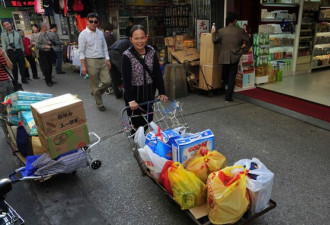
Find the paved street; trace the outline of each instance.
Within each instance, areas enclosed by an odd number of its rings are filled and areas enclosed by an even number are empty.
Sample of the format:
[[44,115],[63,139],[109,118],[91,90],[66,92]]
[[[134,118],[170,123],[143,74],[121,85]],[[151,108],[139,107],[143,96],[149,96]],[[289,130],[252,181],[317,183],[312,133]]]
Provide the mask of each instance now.
[[[90,93],[89,80],[82,79],[69,65],[65,65],[66,75],[55,75],[54,80],[59,83],[49,88],[43,80],[33,80],[23,88],[27,91],[35,91],[59,95],[67,93],[76,94],[83,100],[88,122],[88,128],[101,136],[102,142],[93,149],[92,157],[102,159],[102,166],[98,171],[88,168],[81,170],[75,175],[61,175],[42,183],[29,181],[15,184],[8,196],[8,201],[26,220],[26,225],[110,224],[114,225],[139,224],[181,224],[192,224],[191,220],[179,209],[173,205],[162,191],[147,177],[142,177],[139,167],[133,155],[128,142],[122,131],[120,112],[124,105],[123,99],[118,100],[112,95],[104,95],[105,112],[99,112]],[[232,103],[225,103],[223,95],[211,97],[192,94],[179,100],[183,105],[185,117],[193,132],[201,131],[209,128],[215,133],[215,146],[227,159],[227,165],[231,165],[240,159],[258,157],[275,175],[272,197],[277,203],[277,207],[251,224],[307,224],[329,224],[330,198],[329,191],[330,177],[328,173],[330,169],[330,132],[286,116],[237,99]],[[19,162],[11,155],[3,134],[0,132],[0,177],[5,177],[16,168],[20,166]]]

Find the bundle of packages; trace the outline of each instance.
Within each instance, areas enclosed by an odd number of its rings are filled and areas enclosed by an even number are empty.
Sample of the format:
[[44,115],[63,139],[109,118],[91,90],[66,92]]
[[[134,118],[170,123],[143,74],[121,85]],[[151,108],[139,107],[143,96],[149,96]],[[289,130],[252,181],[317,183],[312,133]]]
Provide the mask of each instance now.
[[[16,92],[11,94],[5,97],[4,102],[7,106],[7,121],[16,126],[18,125],[19,119],[19,112],[26,111],[31,111],[31,104],[48,99],[53,97],[53,94],[38,93],[22,91],[18,91]],[[32,133],[29,135],[37,135]]]
[[23,126],[27,133],[31,136],[37,136],[38,134],[36,125],[32,115],[31,111],[20,111],[19,114],[19,118],[22,123]]
[[212,151],[205,147],[201,147],[197,152],[195,156],[190,160],[185,168],[189,171],[193,172],[197,177],[205,183],[206,183],[208,176],[211,172],[214,172],[226,167],[226,157],[225,157],[217,151],[216,150]]
[[247,170],[242,166],[234,166],[232,167],[227,167],[219,171],[211,173],[208,178],[207,183],[207,209],[209,218],[212,224],[231,224],[237,222],[244,214],[247,210],[249,205],[249,198],[246,186],[247,186],[246,179],[247,174]]
[[274,178],[274,174],[257,158],[252,158],[252,160],[248,159],[243,159],[238,161],[233,165],[241,165],[245,167],[248,171],[247,188],[248,188],[251,202],[251,210],[257,213],[268,207],[268,204],[271,197],[272,187]]

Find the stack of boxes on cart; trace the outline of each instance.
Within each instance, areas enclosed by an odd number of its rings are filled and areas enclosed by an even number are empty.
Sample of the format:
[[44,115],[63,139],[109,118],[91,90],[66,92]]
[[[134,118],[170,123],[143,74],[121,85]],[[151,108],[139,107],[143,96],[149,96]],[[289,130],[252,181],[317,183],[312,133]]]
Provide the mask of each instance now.
[[90,142],[86,122],[86,118],[82,101],[75,96],[68,94],[57,97],[53,97],[53,95],[49,94],[19,91],[5,97],[5,104],[7,104],[7,130],[14,145],[22,156],[35,155],[46,153],[53,159],[66,152],[86,146]]
[[193,133],[188,133],[185,128],[180,127],[175,129],[169,129],[162,131],[161,128],[152,122],[151,126],[153,130],[145,136],[143,127],[140,127],[135,134],[135,141],[140,147],[138,150],[145,166],[149,169],[151,174],[155,179],[180,206],[182,210],[189,209],[196,219],[208,216],[210,220],[213,224],[229,224],[238,222],[248,209],[257,213],[267,208],[270,200],[274,175],[265,165],[256,158],[239,160],[232,166],[227,166],[227,159],[221,153],[214,149],[214,137],[213,132],[209,129],[201,132]]

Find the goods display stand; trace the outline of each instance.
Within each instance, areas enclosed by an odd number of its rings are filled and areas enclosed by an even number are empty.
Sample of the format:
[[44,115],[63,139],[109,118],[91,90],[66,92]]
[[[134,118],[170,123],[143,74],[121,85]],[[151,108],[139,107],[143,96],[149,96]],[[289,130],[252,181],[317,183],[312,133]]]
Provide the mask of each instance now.
[[316,30],[315,34],[314,43],[313,55],[311,68],[314,69],[322,68],[330,66],[330,6],[321,6],[320,9],[319,22],[316,26]]
[[253,54],[251,50],[248,54],[245,54],[241,57],[238,68],[238,73],[236,77],[236,84],[235,91],[240,91],[253,88],[255,87],[255,70],[254,65]]
[[[164,130],[171,128],[172,129],[176,127],[185,127],[188,132],[189,128],[185,120],[182,111],[181,104],[175,100],[169,99],[168,103],[162,103],[158,100],[142,103],[139,105],[141,106],[153,104],[153,112],[145,112],[143,116],[153,115],[153,121]],[[131,121],[132,116],[127,116],[127,111],[130,107],[125,107],[127,108],[122,109],[121,118],[125,133],[132,148],[135,157],[142,172],[142,176],[148,176],[179,209],[182,207],[175,201],[173,197],[168,194],[166,190],[158,183],[156,178],[152,174],[145,164],[140,156],[137,145],[134,141],[134,135],[131,131],[135,129]],[[245,213],[241,219],[234,224],[239,225],[247,224],[268,212],[276,207],[276,202],[270,199],[268,207],[258,213],[254,213],[249,210]],[[205,212],[201,217],[194,216],[193,209],[189,210],[182,210],[195,224],[200,225],[207,225],[212,224]],[[150,131],[150,124],[147,124],[145,128]]]

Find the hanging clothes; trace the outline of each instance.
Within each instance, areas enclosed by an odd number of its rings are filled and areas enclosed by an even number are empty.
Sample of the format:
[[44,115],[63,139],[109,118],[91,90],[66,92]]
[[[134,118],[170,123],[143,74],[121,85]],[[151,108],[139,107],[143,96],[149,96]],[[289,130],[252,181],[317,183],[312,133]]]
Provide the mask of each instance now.
[[78,30],[81,32],[82,31],[86,28],[87,24],[87,18],[85,18],[87,17],[83,18],[79,15],[74,16],[76,17]]
[[45,13],[46,16],[54,16],[54,4],[53,0],[43,0],[43,6]]
[[82,2],[82,0],[74,0],[73,8],[74,12],[78,13],[79,12],[83,12],[84,10],[84,6]]
[[42,0],[35,0],[34,5],[35,12],[38,14],[44,14],[45,12],[43,7]]

